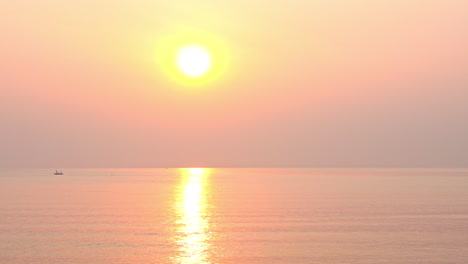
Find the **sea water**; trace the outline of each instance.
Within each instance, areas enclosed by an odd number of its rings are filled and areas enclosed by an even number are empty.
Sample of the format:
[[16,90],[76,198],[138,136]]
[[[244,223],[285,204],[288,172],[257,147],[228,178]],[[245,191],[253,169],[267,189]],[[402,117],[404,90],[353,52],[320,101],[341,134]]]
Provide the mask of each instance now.
[[0,169],[0,264],[97,263],[144,263],[223,264],[227,263],[264,264],[280,263],[361,264],[387,263],[392,264],[459,264],[468,263],[468,170],[458,169],[65,169],[63,175],[53,175],[54,169]]

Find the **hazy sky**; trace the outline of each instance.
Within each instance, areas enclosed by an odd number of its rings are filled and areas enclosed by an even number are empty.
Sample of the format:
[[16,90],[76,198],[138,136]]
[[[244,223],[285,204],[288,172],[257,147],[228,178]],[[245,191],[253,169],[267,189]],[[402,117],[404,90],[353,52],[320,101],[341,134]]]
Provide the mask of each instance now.
[[[237,1],[191,0],[79,0],[0,1],[0,167],[217,167],[468,167],[468,0],[295,0],[291,1],[241,0]],[[196,87],[186,87],[169,79],[156,62],[156,48],[161,40],[176,33],[181,27],[199,30],[221,39],[232,58],[226,71],[214,82]]]

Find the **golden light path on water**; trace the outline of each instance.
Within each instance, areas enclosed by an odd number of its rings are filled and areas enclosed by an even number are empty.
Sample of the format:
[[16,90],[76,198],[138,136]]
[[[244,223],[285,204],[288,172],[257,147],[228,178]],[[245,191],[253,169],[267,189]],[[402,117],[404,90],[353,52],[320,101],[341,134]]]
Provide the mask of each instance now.
[[208,249],[210,248],[209,235],[209,216],[207,208],[207,180],[210,170],[199,168],[192,168],[190,169],[182,169],[182,178],[177,190],[175,207],[178,227],[176,241],[179,247],[179,251],[175,261],[176,263],[187,264],[209,264]]

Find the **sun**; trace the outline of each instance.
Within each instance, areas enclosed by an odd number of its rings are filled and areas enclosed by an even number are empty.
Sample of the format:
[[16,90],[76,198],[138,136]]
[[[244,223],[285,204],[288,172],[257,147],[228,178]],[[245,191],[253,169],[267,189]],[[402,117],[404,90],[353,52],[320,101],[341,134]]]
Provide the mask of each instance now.
[[184,46],[177,52],[177,56],[176,60],[178,69],[186,76],[192,78],[197,78],[202,76],[206,74],[210,69],[212,65],[211,55],[206,49],[200,46],[196,45],[191,45],[189,46]]
[[[174,81],[175,86],[168,86],[176,89],[183,88],[177,91],[185,93],[192,91],[196,93],[211,88],[215,87],[214,83],[228,80],[232,73],[231,63],[232,53],[224,39],[218,36],[205,31],[188,27],[179,27],[181,28],[167,30],[173,33],[158,38],[155,49],[155,61],[158,67],[158,71],[161,70],[162,76],[166,75],[170,81]],[[184,89],[188,87],[192,88],[195,87],[204,89]]]

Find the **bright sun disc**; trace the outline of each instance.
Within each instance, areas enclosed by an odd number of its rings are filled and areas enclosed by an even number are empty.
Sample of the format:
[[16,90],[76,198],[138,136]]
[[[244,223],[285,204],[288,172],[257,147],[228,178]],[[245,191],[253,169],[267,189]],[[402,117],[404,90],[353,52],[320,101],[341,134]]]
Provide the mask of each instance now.
[[211,59],[210,55],[207,50],[201,47],[197,46],[187,46],[180,49],[177,55],[177,65],[180,71],[187,76],[194,78],[199,77],[207,73],[211,66]]
[[213,83],[222,81],[230,75],[231,54],[226,43],[220,38],[207,32],[192,28],[182,27],[165,36],[161,36],[156,43],[155,58],[159,68],[177,86],[170,86],[176,88],[181,88],[184,93],[193,91],[198,93],[201,89],[183,89],[188,87],[207,88],[214,87]]

